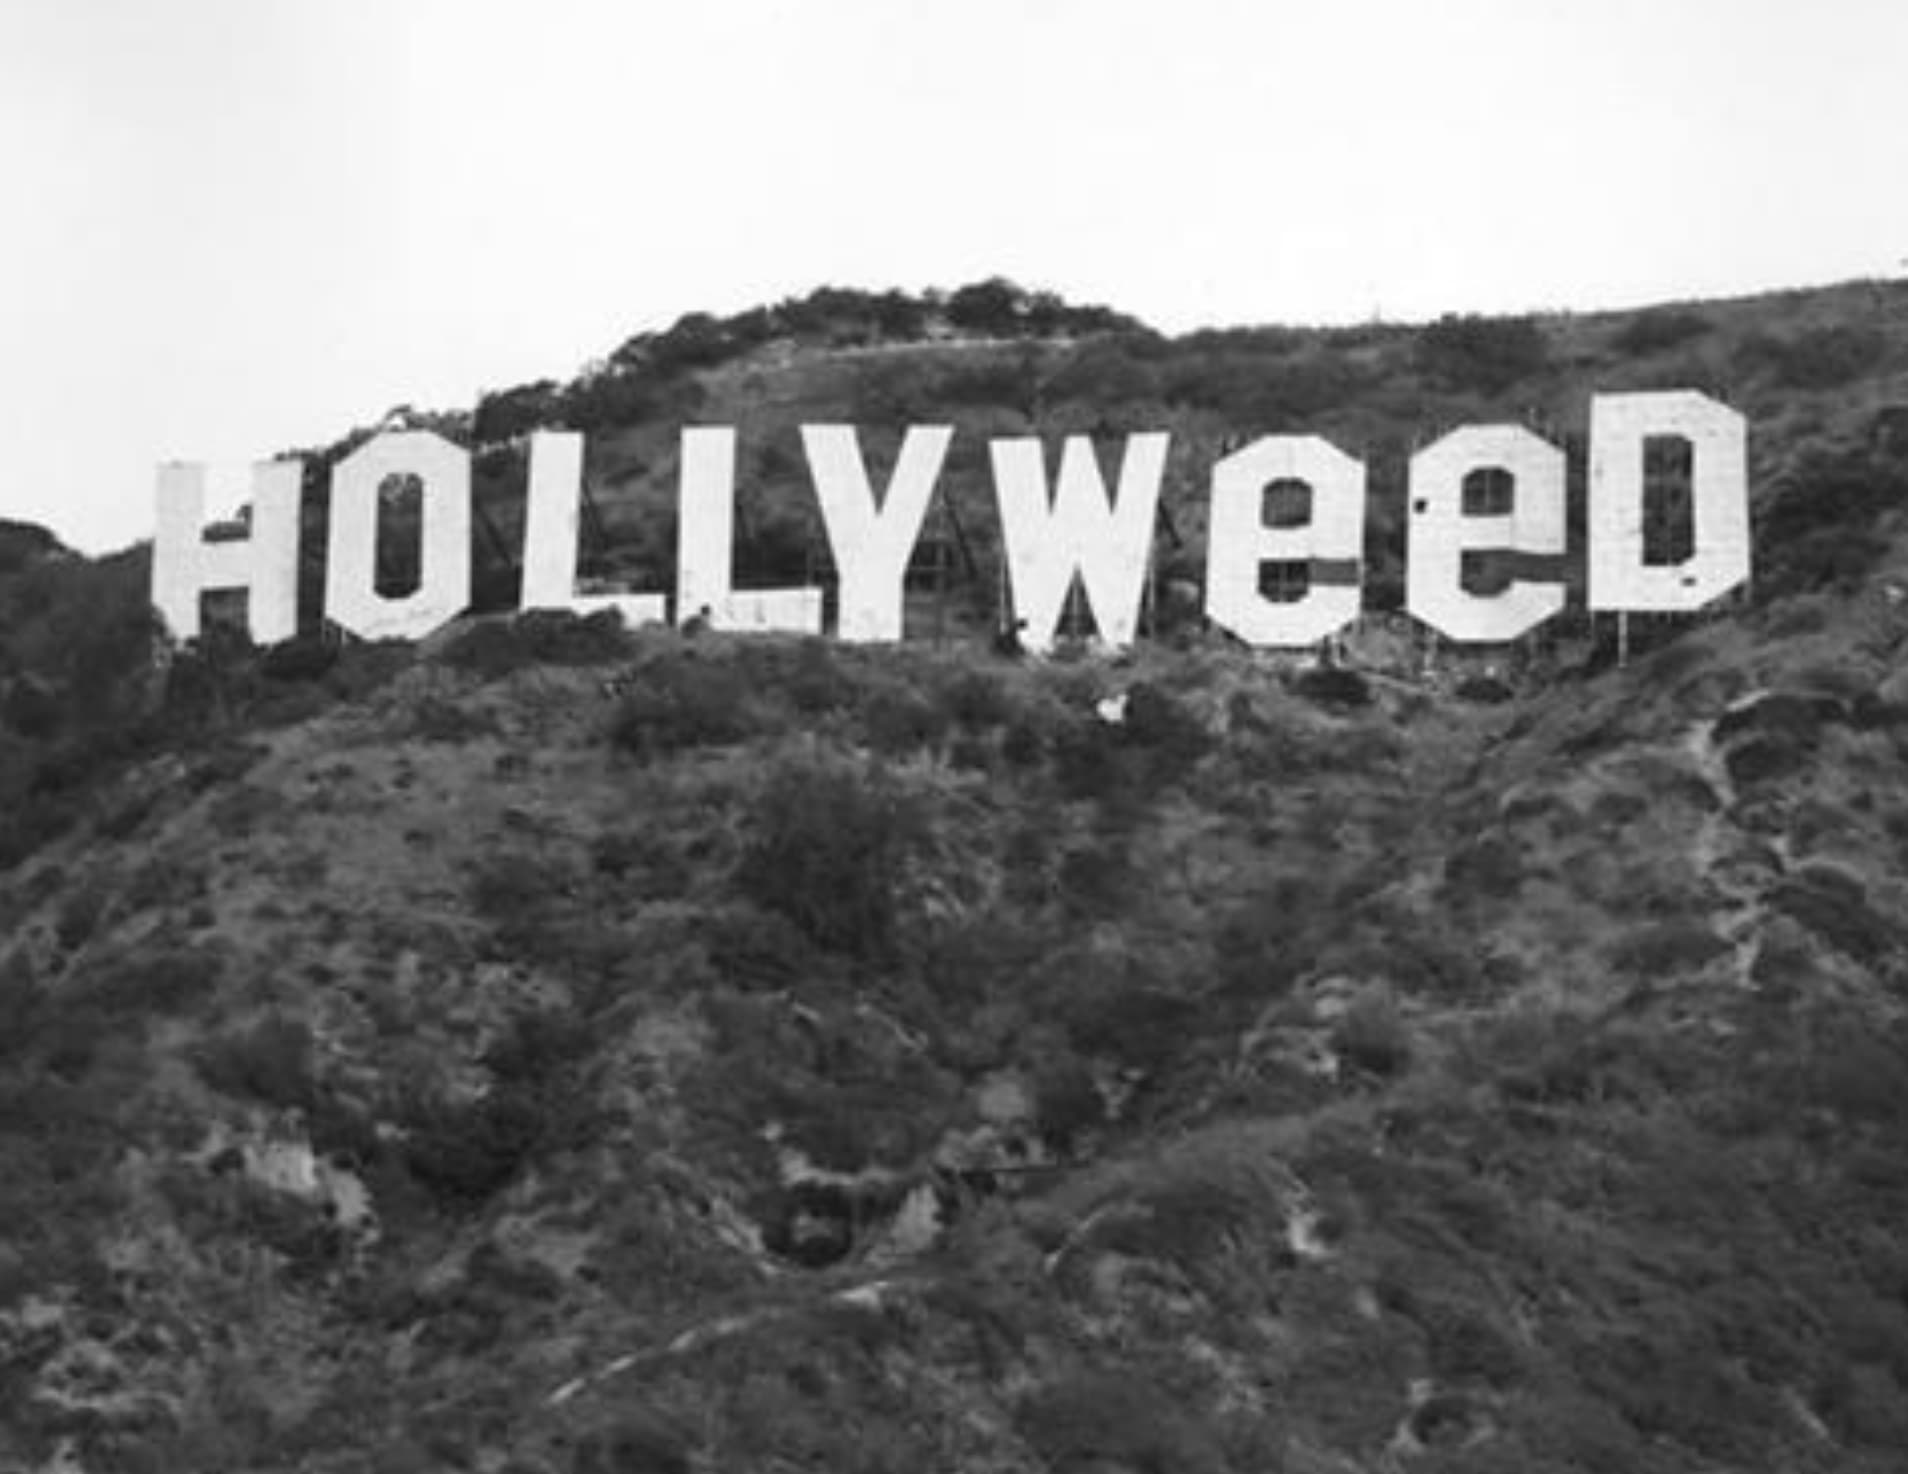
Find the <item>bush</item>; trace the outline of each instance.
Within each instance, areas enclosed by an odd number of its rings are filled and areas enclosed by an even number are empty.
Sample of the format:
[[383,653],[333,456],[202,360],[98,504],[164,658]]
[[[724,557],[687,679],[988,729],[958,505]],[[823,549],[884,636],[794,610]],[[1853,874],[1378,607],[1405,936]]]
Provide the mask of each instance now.
[[1016,1418],[1022,1433],[1052,1471],[1122,1468],[1149,1471],[1153,1474],[1223,1474],[1227,1464],[1212,1434],[1176,1399],[1156,1383],[1119,1373],[1076,1373],[1031,1395]]
[[405,1161],[414,1179],[451,1205],[464,1206],[482,1202],[509,1183],[546,1134],[544,1115],[530,1091],[500,1090],[467,1104],[455,1105],[440,1101],[423,1104],[413,1111],[405,1144]]
[[1343,1060],[1366,1073],[1384,1077],[1402,1073],[1410,1064],[1412,1053],[1410,1032],[1393,997],[1386,991],[1372,991],[1360,996],[1337,1021],[1332,1034],[1333,1047]]
[[1710,332],[1713,326],[1709,319],[1694,311],[1674,308],[1656,308],[1635,314],[1616,332],[1611,341],[1612,347],[1623,354],[1640,355],[1664,351],[1681,345]]
[[55,935],[63,951],[76,951],[94,936],[109,906],[109,898],[101,886],[89,883],[70,893],[61,903],[55,921]]
[[917,692],[898,684],[881,684],[870,691],[861,704],[860,725],[864,740],[871,749],[886,756],[903,756],[938,742],[946,732],[946,713]]
[[1022,333],[1029,295],[1012,281],[997,277],[963,286],[952,293],[946,303],[946,318],[952,326],[973,333],[997,337],[1011,337]]
[[305,1022],[274,1013],[247,1030],[213,1037],[198,1051],[193,1062],[199,1074],[212,1088],[226,1094],[254,1099],[273,1106],[311,1109],[317,1094],[312,1072],[313,1035]]
[[1898,927],[1870,904],[1860,880],[1838,869],[1813,863],[1805,866],[1776,886],[1768,897],[1770,904],[1854,960],[1872,965],[1893,953],[1902,940]]
[[413,1096],[398,1111],[406,1130],[404,1158],[411,1175],[447,1205],[458,1209],[480,1203],[505,1187],[534,1155],[563,1150],[575,1151],[589,1145],[601,1123],[585,1066],[596,1035],[585,1019],[565,1012],[532,1011],[518,1015],[483,1057],[493,1083],[486,1094],[470,1101],[451,1101],[439,1096]]
[[1908,503],[1902,458],[1873,440],[1861,446],[1806,450],[1755,511],[1755,538],[1758,551],[1757,592],[1765,600],[1823,588],[1855,589],[1890,545],[1880,526],[1884,517]]
[[324,678],[338,663],[342,646],[315,635],[300,635],[271,646],[259,657],[258,667],[260,674],[268,680],[283,682],[306,682]]
[[1611,950],[1610,961],[1615,970],[1648,980],[1671,978],[1699,968],[1730,949],[1729,943],[1717,935],[1704,923],[1686,918],[1674,918],[1646,926],[1619,941]]
[[941,698],[953,721],[965,730],[974,731],[1006,725],[1015,714],[1015,706],[1002,678],[992,672],[978,669],[963,669],[946,684]]
[[173,1011],[215,987],[221,971],[221,959],[214,953],[197,949],[152,947],[138,955],[115,962],[79,982],[68,995],[74,1007],[97,1008],[108,1014],[151,1016]]
[[1421,330],[1415,350],[1416,366],[1426,377],[1449,388],[1495,394],[1545,369],[1548,358],[1548,345],[1544,333],[1532,317],[1486,318],[1467,316],[1447,316]]
[[1515,690],[1502,678],[1485,673],[1464,678],[1454,689],[1453,693],[1458,699],[1479,704],[1500,704],[1514,699]]
[[533,665],[586,666],[609,663],[629,653],[629,642],[619,612],[607,609],[582,617],[570,610],[528,610],[511,619],[489,618],[472,621],[445,645],[441,657],[443,663],[493,680]]
[[737,887],[749,900],[787,919],[822,949],[873,962],[893,957],[896,939],[900,871],[920,836],[920,820],[883,768],[801,759],[784,762],[773,771],[749,814],[750,839],[736,874]]
[[1746,340],[1739,351],[1738,360],[1750,370],[1767,365],[1779,386],[1792,389],[1809,390],[1839,387],[1875,369],[1887,352],[1888,340],[1883,330],[1869,325],[1835,324],[1805,330],[1787,339],[1761,333]]
[[1369,681],[1358,672],[1340,667],[1321,666],[1302,671],[1292,679],[1292,688],[1295,693],[1323,708],[1345,710],[1368,706],[1373,698]]
[[758,726],[747,675],[736,663],[699,658],[687,652],[682,657],[650,662],[634,673],[632,688],[621,698],[611,723],[610,736],[613,745],[645,759],[699,746],[719,746],[737,743],[752,735]]
[[573,1462],[573,1474],[688,1474],[696,1466],[683,1433],[654,1413],[626,1413],[612,1424],[585,1435],[578,1443]]
[[1165,777],[1196,762],[1208,746],[1208,735],[1201,720],[1184,704],[1153,684],[1139,681],[1128,690],[1122,730],[1129,745],[1148,750],[1154,757],[1152,777]]
[[1220,921],[1214,937],[1215,962],[1226,991],[1243,999],[1262,1000],[1284,996],[1316,965],[1331,912],[1324,889],[1305,876],[1285,876],[1241,903]]
[[1521,847],[1510,835],[1496,832],[1486,832],[1454,848],[1444,862],[1444,885],[1450,894],[1476,899],[1514,895],[1523,885],[1525,868]]

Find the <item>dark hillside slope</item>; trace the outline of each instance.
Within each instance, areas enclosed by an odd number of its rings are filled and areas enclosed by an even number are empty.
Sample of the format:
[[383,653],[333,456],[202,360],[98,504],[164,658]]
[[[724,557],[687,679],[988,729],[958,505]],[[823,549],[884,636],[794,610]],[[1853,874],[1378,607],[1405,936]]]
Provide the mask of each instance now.
[[[0,1469],[624,1474],[628,1471],[906,1470],[1603,1474],[1902,1470],[1908,1441],[1908,674],[1908,530],[1900,525],[1893,286],[1541,324],[1542,366],[1523,327],[1210,335],[1197,349],[1138,336],[1032,344],[1040,361],[1368,356],[1372,380],[1347,412],[1399,427],[1430,392],[1458,419],[1511,410],[1519,386],[1553,381],[1559,399],[1678,372],[1675,354],[1744,361],[1766,533],[1755,596],[1712,618],[1653,628],[1628,667],[1567,663],[1491,702],[1458,680],[1322,671],[1189,639],[1115,660],[1002,661],[959,639],[886,649],[645,631],[556,616],[474,619],[417,649],[208,643],[152,675],[146,634],[106,642],[126,679],[96,708],[55,629],[132,565],[34,560],[0,579],[14,682],[36,681],[52,726],[7,738],[55,824],[11,842],[0,901]],[[1028,343],[757,346],[691,371],[708,413],[848,419],[856,365],[1021,361]],[[1837,391],[1815,387],[1777,348],[1871,321],[1887,342]],[[1518,380],[1442,390],[1452,358],[1521,364]],[[615,430],[599,456],[662,454],[667,421]],[[660,469],[605,477],[636,509]],[[1011,406],[979,400],[962,423],[1012,425]],[[1233,423],[1159,400],[1176,425]]]

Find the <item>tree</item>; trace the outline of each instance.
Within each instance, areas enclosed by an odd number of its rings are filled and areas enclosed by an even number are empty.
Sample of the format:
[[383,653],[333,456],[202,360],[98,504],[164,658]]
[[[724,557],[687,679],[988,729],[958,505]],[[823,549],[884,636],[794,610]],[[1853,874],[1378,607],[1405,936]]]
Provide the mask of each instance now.
[[959,288],[948,299],[946,313],[949,323],[958,328],[978,334],[999,337],[1017,336],[1022,330],[1027,297],[1020,287],[1005,278],[995,277]]

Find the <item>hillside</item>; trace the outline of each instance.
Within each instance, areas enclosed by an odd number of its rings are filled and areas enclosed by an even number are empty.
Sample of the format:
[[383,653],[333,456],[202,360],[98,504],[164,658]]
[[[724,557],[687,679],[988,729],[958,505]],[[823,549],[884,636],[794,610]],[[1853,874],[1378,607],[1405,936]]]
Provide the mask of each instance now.
[[[1581,318],[1158,336],[1111,312],[998,294],[907,317],[902,300],[838,294],[816,318],[685,319],[568,386],[528,386],[435,422],[475,444],[497,544],[507,549],[519,432],[538,422],[588,427],[603,560],[637,582],[667,578],[675,425],[735,421],[749,447],[746,572],[827,574],[802,523],[795,423],[953,418],[968,449],[949,473],[972,563],[901,648],[645,631],[552,616],[469,618],[418,649],[296,641],[261,653],[223,635],[175,652],[142,616],[140,553],[94,566],[27,532],[0,543],[5,826],[0,854],[0,1469],[627,1474],[810,1469],[1179,1474],[1693,1474],[1908,1470],[1908,643],[1908,287],[1871,285]],[[1336,670],[1245,652],[1183,627],[1122,657],[1011,661],[988,652],[992,567],[982,433],[1172,428],[1174,569],[1197,574],[1203,468],[1223,439],[1261,429],[1317,429],[1373,465],[1373,511],[1396,510],[1413,438],[1506,415],[1577,436],[1593,388],[1706,387],[1749,414],[1759,542],[1753,594],[1706,618],[1649,624],[1623,668],[1586,624],[1500,672]],[[1384,611],[1398,527],[1373,527],[1368,604]],[[501,557],[487,597],[512,603]]]

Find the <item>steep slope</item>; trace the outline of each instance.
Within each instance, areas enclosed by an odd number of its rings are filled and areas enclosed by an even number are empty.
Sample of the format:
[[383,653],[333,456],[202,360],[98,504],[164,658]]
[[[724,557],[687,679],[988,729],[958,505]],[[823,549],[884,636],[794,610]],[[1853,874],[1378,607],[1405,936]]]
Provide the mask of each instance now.
[[548,621],[476,627],[355,702],[131,775],[92,828],[52,847],[11,878],[6,1010],[11,1455],[31,1468],[63,1445],[90,1468],[1076,1468],[1886,1468],[1898,1435],[1908,1269],[1893,1232],[1907,1184],[1901,1094],[1899,707],[1875,689],[1885,652],[1825,670],[1807,638],[1714,623],[1639,665],[1501,707],[1383,685],[1373,700],[1221,650],[1033,670],[945,652],[643,636]]

